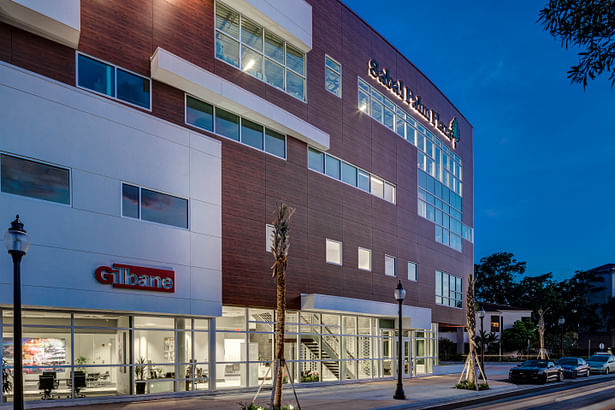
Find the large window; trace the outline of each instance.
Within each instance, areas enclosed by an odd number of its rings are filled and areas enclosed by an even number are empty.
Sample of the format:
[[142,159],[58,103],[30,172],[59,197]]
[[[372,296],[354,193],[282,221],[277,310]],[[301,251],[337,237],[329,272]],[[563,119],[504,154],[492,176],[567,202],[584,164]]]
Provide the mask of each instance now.
[[78,86],[128,103],[149,110],[151,107],[151,81],[149,78],[142,76],[82,54],[78,52],[77,57],[77,84]]
[[435,283],[436,291],[436,304],[460,308],[462,307],[462,296],[463,292],[462,287],[462,279],[444,272],[437,271],[435,272],[436,278],[436,285]]
[[325,153],[319,151],[312,147],[308,147],[308,168],[314,171],[320,172],[354,187],[370,193],[393,204],[396,204],[396,186],[347,162]]
[[70,173],[69,169],[59,167],[35,161],[4,154],[0,154],[0,188],[1,192],[19,195],[63,204],[70,205]]
[[169,225],[185,228],[188,228],[188,200],[174,196],[127,184],[122,184],[122,216],[129,217]]
[[327,55],[325,57],[325,87],[328,91],[337,96],[341,98],[342,96],[342,68],[341,64],[337,62]]
[[286,158],[286,136],[252,121],[213,105],[200,100],[192,96],[186,95],[185,108],[185,123],[209,131],[281,158]]
[[326,239],[326,262],[331,264],[342,265],[342,242],[330,239]]
[[216,58],[221,60],[273,86],[281,89],[304,102],[306,98],[306,57],[303,52],[244,16],[220,2],[216,2]]

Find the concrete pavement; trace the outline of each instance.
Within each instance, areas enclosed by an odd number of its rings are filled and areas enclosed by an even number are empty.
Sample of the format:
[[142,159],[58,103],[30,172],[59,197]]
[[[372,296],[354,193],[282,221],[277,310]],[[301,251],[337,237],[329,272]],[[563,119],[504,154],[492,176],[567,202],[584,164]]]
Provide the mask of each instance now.
[[[436,375],[403,380],[407,400],[401,401],[392,399],[396,384],[394,380],[323,386],[303,386],[297,389],[301,409],[334,410],[421,408],[452,402],[527,389],[535,386],[518,386],[505,382],[509,368],[514,364],[498,363],[485,366],[491,390],[478,392],[454,389],[462,365],[438,366],[435,370]],[[240,409],[239,403],[250,403],[255,393],[234,393],[228,392],[204,395],[204,396],[102,404],[92,404],[70,407],[74,409],[105,410],[114,409],[139,410],[160,409]],[[261,392],[255,403],[267,407],[271,391],[267,390]],[[283,403],[296,406],[292,390],[285,388]],[[53,405],[52,401],[39,405]]]

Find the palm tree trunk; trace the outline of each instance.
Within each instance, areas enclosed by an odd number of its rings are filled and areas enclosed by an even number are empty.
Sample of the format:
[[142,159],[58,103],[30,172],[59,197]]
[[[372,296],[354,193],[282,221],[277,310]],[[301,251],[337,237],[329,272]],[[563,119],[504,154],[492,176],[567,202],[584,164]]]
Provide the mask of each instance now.
[[284,346],[285,324],[286,296],[285,273],[283,267],[276,272],[277,292],[276,315],[277,320],[276,325],[276,341],[275,345],[277,374],[275,378],[276,382],[274,390],[274,400],[273,404],[274,408],[281,408],[284,365]]

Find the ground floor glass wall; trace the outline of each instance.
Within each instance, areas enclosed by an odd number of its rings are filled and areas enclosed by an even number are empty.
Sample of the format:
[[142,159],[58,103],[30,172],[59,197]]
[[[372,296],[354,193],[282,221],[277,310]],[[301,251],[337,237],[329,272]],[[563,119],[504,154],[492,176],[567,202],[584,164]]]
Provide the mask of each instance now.
[[[209,389],[208,376],[209,342],[209,319],[202,319],[124,315],[109,313],[79,313],[25,310],[23,314],[23,337],[24,395],[26,400],[96,397],[136,394],[149,394]],[[3,387],[7,390],[7,381],[12,383],[13,359],[13,310],[2,310],[2,335]],[[3,397],[4,402],[12,400],[12,388]]]

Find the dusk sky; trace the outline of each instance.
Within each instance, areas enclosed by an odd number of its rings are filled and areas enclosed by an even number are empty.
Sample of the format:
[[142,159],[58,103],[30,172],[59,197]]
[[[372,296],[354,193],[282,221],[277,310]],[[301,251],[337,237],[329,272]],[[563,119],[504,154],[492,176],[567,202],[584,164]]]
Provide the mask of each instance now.
[[536,23],[539,10],[547,1],[525,0],[513,4],[489,1],[414,1],[392,0],[381,2],[357,0],[346,0],[346,4],[371,25],[433,81],[474,126],[475,261],[500,250],[511,252],[520,260],[527,261],[527,274],[532,276],[553,271],[556,280],[569,277],[577,270],[585,270],[607,263],[615,263],[615,187],[612,170],[615,164],[615,89],[610,88],[606,75],[590,83],[586,89],[569,81],[566,71],[577,61],[576,50],[566,50]]

